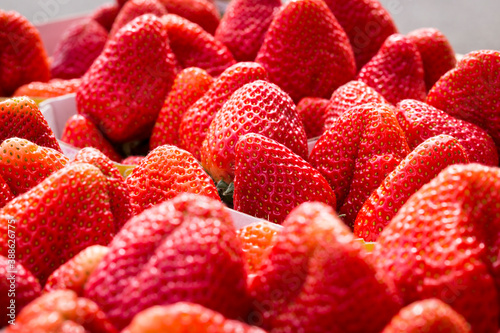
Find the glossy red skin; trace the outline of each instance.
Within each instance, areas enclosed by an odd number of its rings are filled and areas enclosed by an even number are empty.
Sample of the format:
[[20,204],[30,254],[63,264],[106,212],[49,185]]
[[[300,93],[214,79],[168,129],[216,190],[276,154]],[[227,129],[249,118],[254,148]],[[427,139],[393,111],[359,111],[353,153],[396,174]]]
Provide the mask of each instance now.
[[168,12],[168,13],[178,15],[200,26],[204,30],[213,36],[219,24],[220,19],[220,15],[215,2],[204,0],[159,0]]
[[303,202],[312,201],[323,202],[335,208],[336,204],[335,194],[324,177],[307,162],[285,146],[262,135],[252,133],[240,137],[235,150],[234,209],[238,211],[276,223],[281,224],[292,210]]
[[90,17],[97,22],[106,29],[108,33],[111,29],[113,24],[121,8],[117,5],[112,3],[107,3],[100,6],[92,13]]
[[401,308],[400,300],[392,284],[379,275],[362,245],[355,240],[348,227],[339,219],[331,207],[318,203],[304,203],[293,211],[284,222],[284,227],[270,253],[257,273],[250,286],[251,295],[254,299],[254,309],[249,317],[250,323],[259,321],[263,323],[262,327],[273,332],[379,332]]
[[335,90],[330,99],[330,102],[325,111],[324,131],[330,128],[337,118],[352,107],[359,106],[368,103],[385,103],[389,104],[385,98],[375,90],[361,81],[354,80],[349,82]]
[[144,156],[128,156],[127,158],[123,159],[120,163],[124,165],[137,165],[146,157]]
[[379,187],[388,174],[410,153],[404,134],[397,121],[394,112],[394,108],[386,104],[364,104],[364,105],[352,108],[341,115],[331,128],[322,135],[313,149],[309,158],[311,165],[320,171],[335,191],[337,202],[337,210],[341,214],[345,214],[344,221],[352,226],[357,214],[374,189]]
[[192,194],[182,194],[173,199],[155,206],[132,218],[109,245],[110,252],[101,262],[86,284],[85,295],[99,304],[116,326],[121,329],[128,325],[134,316],[141,311],[155,305],[167,305],[181,301],[197,303],[219,312],[230,319],[244,315],[249,308],[246,285],[246,276],[241,245],[236,235],[233,223],[229,214],[221,203],[206,197]]
[[82,21],[78,21],[68,28],[57,44],[52,57],[51,68],[51,74],[53,78],[68,79],[78,78],[82,77],[103,50],[108,38],[108,33],[101,25],[92,19],[87,19]]
[[263,65],[269,73],[270,81],[278,85],[291,96],[296,104],[304,97],[316,97],[329,98],[335,89],[354,78],[356,71],[354,56],[347,36],[331,12],[322,0],[299,0],[290,2],[275,16],[266,35],[262,46],[258,53],[255,61]]
[[168,36],[171,48],[180,64],[182,68],[193,67],[198,67],[205,70],[214,77],[219,75],[225,70],[236,63],[231,53],[225,45],[218,41],[211,35],[198,25],[180,16],[173,14],[169,14],[161,18],[164,28],[168,32]]
[[298,103],[296,108],[301,117],[306,133],[307,139],[314,138],[319,136],[323,133],[323,129],[325,121],[327,107],[330,102],[329,100],[315,97],[305,97]]
[[474,124],[452,117],[445,112],[437,109],[425,103],[413,100],[404,100],[397,104],[397,117],[399,122],[405,133],[409,146],[412,149],[430,137],[442,134],[447,134],[457,139],[466,151],[470,162],[483,164],[493,166],[498,166],[499,158],[495,143],[485,130]]
[[27,140],[14,137],[3,141],[0,145],[0,173],[10,189],[15,196],[26,192],[41,182],[56,171],[62,169],[70,160],[61,153],[53,149],[37,145]]
[[206,133],[212,121],[217,113],[234,92],[246,84],[258,80],[267,80],[268,76],[266,70],[259,64],[252,62],[242,62],[234,65],[225,70],[214,82],[208,91],[187,110],[182,119],[179,129],[179,147],[188,151],[197,159],[201,160],[201,152],[202,144],[206,137]]
[[358,70],[362,68],[378,51],[386,39],[391,35],[398,32],[397,28],[390,14],[381,4],[378,0],[325,0],[326,3],[346,33],[348,37],[354,53]]
[[431,90],[427,99],[427,103],[443,111],[456,118],[470,122],[484,129],[493,139],[497,147],[497,151],[500,156],[500,83],[499,79],[500,75],[500,51],[494,51],[484,50],[470,53],[460,60],[455,68],[447,73],[439,79]]
[[41,146],[52,148],[60,152],[62,152],[53,132],[50,128],[45,118],[41,113],[36,103],[31,99],[24,97],[17,97],[0,102],[0,141],[2,142],[7,139],[13,137],[23,138]]
[[498,332],[499,306],[498,286],[500,280],[498,258],[500,223],[500,169],[474,164],[451,166],[447,168],[410,198],[379,236],[373,255],[378,268],[394,281],[398,289],[402,292],[405,304],[435,296],[447,303],[470,323],[474,332]]
[[417,47],[422,58],[426,85],[427,90],[430,90],[440,77],[450,70],[454,68],[457,62],[455,53],[450,43],[444,34],[436,28],[423,28],[412,31],[406,35]]
[[[8,321],[15,319],[7,315],[12,311],[7,307],[12,307],[11,303],[11,299],[15,299],[14,313],[18,316],[24,306],[25,306],[41,294],[41,287],[38,281],[33,275],[33,274],[23,267],[20,263],[5,256],[0,255],[0,304],[3,314],[0,318],[0,327],[8,326]],[[15,281],[15,287],[11,288],[11,283]]]
[[363,205],[356,218],[354,225],[354,232],[355,236],[370,242],[375,241],[380,233],[385,228],[407,200],[424,185],[433,179],[445,168],[450,165],[463,163],[468,164],[469,160],[464,149],[456,139],[446,134],[429,138],[415,148],[385,179],[382,183],[370,196]]
[[120,161],[122,158],[109,141],[104,136],[94,123],[89,119],[82,115],[76,114],[69,118],[65,125],[63,132],[61,136],[61,141],[65,142],[77,148],[93,147],[104,153],[107,157],[115,161]]
[[455,311],[447,304],[437,299],[429,299],[415,302],[403,308],[391,321],[384,329],[381,333],[413,333],[428,332],[451,333],[471,333],[470,326],[462,316]]
[[16,259],[36,276],[43,285],[50,274],[62,264],[86,247],[95,244],[106,245],[111,239],[114,232],[114,225],[107,192],[107,180],[98,169],[91,165],[80,163],[73,163],[54,173],[29,191],[16,197],[0,210],[0,254],[6,256],[8,251],[8,220],[16,219]]
[[424,69],[422,59],[415,44],[408,38],[399,34],[395,34],[388,37],[378,52],[358,73],[357,80],[361,81],[373,88],[386,98],[390,103],[395,104],[404,99],[413,99],[421,101],[425,100],[427,92],[424,79]]
[[9,96],[19,87],[30,82],[35,81],[47,82],[50,78],[50,73],[48,57],[42,42],[39,32],[25,17],[14,11],[5,11],[0,9],[0,30],[3,36],[0,42],[0,50],[2,50],[0,57],[0,91],[2,96]]
[[107,179],[108,183],[108,191],[110,207],[113,216],[115,227],[115,233],[117,233],[121,228],[132,216],[132,208],[130,200],[130,191],[123,177],[118,169],[112,161],[101,152],[94,148],[87,147],[80,150],[75,157],[73,161],[92,164],[97,167]]
[[265,35],[274,17],[280,8],[281,4],[279,0],[236,0],[229,3],[217,29],[215,33],[215,38],[227,46],[237,61],[254,61],[261,46],[264,40]]
[[1,175],[0,176],[0,208],[2,207],[11,200],[15,197],[8,185]]
[[136,18],[142,15],[147,14],[151,14],[160,17],[167,14],[167,12],[161,3],[157,0],[129,0],[120,10],[113,24],[109,34],[110,37],[114,36],[122,27]]
[[150,151],[159,146],[166,144],[179,145],[179,129],[182,118],[184,114],[189,108],[193,104],[204,95],[211,86],[214,80],[206,71],[200,68],[192,67],[182,70],[177,76],[171,90],[167,96],[155,124],[150,140]]
[[149,153],[132,172],[126,179],[126,183],[129,188],[132,208],[134,215],[161,202],[172,199],[179,194],[184,192],[204,195],[220,202],[217,190],[213,181],[201,166],[197,160],[189,153],[177,147],[168,145],[164,145],[157,148]]
[[203,144],[201,155],[201,163],[216,182],[222,179],[228,184],[232,181],[235,171],[235,147],[240,137],[248,133],[256,133],[261,134],[282,144],[289,148],[296,154],[306,160],[308,155],[306,134],[300,117],[291,98],[276,85],[263,80],[258,80],[247,84],[236,91],[227,101],[216,115],[209,127],[206,138]]
[[111,141],[124,142],[149,137],[152,128],[165,98],[173,83],[176,73],[176,61],[168,43],[168,37],[162,26],[159,19],[151,14],[146,14],[129,23],[121,29],[111,38],[103,52],[96,60],[82,79],[82,83],[76,95],[78,113],[89,117]]
[[25,96],[41,98],[47,98],[56,97],[68,94],[75,93],[80,85],[81,81],[78,77],[77,79],[65,80],[61,80],[55,79],[48,82],[32,82],[24,85],[20,87],[14,92],[13,96]]

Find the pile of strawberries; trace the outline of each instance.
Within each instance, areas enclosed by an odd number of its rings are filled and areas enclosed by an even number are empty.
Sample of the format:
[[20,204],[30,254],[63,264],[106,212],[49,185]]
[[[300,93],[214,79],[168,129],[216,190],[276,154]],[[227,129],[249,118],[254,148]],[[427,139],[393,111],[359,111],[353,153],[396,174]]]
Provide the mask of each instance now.
[[[279,0],[232,0],[222,18],[211,0],[121,0],[104,6],[69,29],[49,59],[35,27],[19,14],[0,10],[0,96],[8,97],[0,106],[0,307],[8,311],[0,320],[9,332],[369,332],[499,332],[500,325],[500,51],[477,50],[457,60],[451,45],[439,30],[427,28],[400,35],[388,12],[375,0],[293,0],[282,5]],[[81,149],[73,160],[66,157],[33,98],[47,98],[75,92],[78,113],[69,119],[60,140]],[[236,230],[228,207],[265,220]],[[116,163],[136,165],[125,178]],[[375,242],[371,252],[363,242]]]

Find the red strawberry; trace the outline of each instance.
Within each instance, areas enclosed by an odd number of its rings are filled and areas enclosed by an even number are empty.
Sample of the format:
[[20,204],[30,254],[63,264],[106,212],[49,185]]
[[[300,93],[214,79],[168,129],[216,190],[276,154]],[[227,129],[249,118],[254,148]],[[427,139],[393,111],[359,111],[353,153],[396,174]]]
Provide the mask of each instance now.
[[202,69],[193,67],[185,69],[178,74],[158,116],[151,136],[149,145],[151,150],[161,145],[168,144],[179,145],[179,128],[182,117],[192,104],[203,96],[213,83],[213,78]]
[[[9,322],[15,323],[16,315],[18,316],[23,307],[39,296],[41,292],[41,287],[37,279],[16,260],[15,247],[15,237],[12,237],[10,243],[14,246],[6,257],[0,255],[0,305],[4,314],[0,318],[0,327],[8,326]],[[16,223],[12,222],[8,232],[9,235],[15,235]]]
[[275,15],[278,11],[281,5],[281,1],[277,0],[268,0],[264,1],[258,0],[236,0],[229,3],[215,33],[215,39],[227,46],[237,61],[254,61],[264,40],[265,35]]
[[336,88],[354,78],[356,71],[354,56],[346,34],[324,2],[319,0],[296,0],[288,3],[274,18],[267,33],[263,44],[255,60],[264,66],[269,73],[270,80],[278,85],[291,96],[296,103],[305,97],[316,97],[329,98]]
[[80,251],[88,246],[96,244],[106,244],[110,241],[115,230],[107,192],[107,180],[98,169],[91,165],[80,163],[74,163],[54,173],[29,191],[16,197],[0,210],[0,254],[6,256],[8,251],[8,243],[7,234],[8,224],[13,218],[16,222],[16,250],[17,260],[34,274],[43,284],[52,272]]
[[0,142],[11,137],[18,137],[23,138],[41,146],[55,149],[62,152],[58,142],[57,141],[45,118],[41,113],[36,103],[32,100],[25,97],[17,97],[0,102]]
[[493,139],[500,155],[500,101],[499,97],[500,91],[500,51],[495,51],[483,50],[470,53],[460,60],[455,68],[447,73],[439,79],[429,93],[427,101],[429,104],[443,111],[456,118],[470,122],[484,129]]
[[161,3],[157,0],[129,0],[120,10],[114,22],[109,34],[110,36],[114,36],[118,31],[128,23],[140,16],[146,14],[151,14],[160,17],[167,14],[167,12]]
[[45,82],[50,79],[50,74],[48,58],[38,31],[25,17],[14,11],[7,12],[0,9],[0,78],[0,95],[9,96],[19,87],[27,83],[34,81],[40,81]]
[[7,203],[15,197],[8,185],[1,175],[0,176],[0,208],[4,206]]
[[352,107],[359,106],[368,103],[385,103],[389,104],[384,97],[375,90],[364,83],[360,81],[351,81],[346,84],[338,88],[332,95],[330,99],[330,102],[326,109],[326,116],[324,130],[329,129],[337,118]]
[[251,296],[255,298],[253,311],[248,318],[250,322],[261,321],[263,327],[273,332],[379,332],[400,309],[400,301],[392,285],[382,279],[376,270],[362,244],[356,241],[347,226],[340,221],[331,207],[318,203],[304,203],[293,211],[284,222],[284,228],[277,238],[276,243],[250,285]]
[[456,64],[456,58],[454,50],[446,37],[442,32],[434,28],[423,28],[410,32],[407,36],[417,47],[423,62],[426,86],[427,90],[430,90],[440,77],[450,70],[454,68]]
[[86,248],[55,270],[49,277],[44,287],[44,292],[50,292],[61,289],[66,289],[74,291],[79,296],[83,296],[84,287],[89,277],[109,251],[107,247],[99,245],[94,245]]
[[79,78],[86,73],[94,61],[101,53],[104,48],[108,37],[107,31],[98,23],[90,18],[82,21],[79,21],[68,28],[55,48],[51,64],[51,69],[52,77],[56,78],[67,79]]
[[109,246],[110,251],[90,277],[85,289],[85,295],[99,304],[118,328],[126,327],[137,313],[154,305],[166,305],[181,301],[194,302],[219,312],[228,317],[233,318],[244,314],[247,309],[246,277],[242,255],[241,245],[235,234],[234,226],[229,214],[221,203],[206,197],[192,194],[182,194],[172,200],[164,202],[151,208],[132,218],[115,237]]
[[327,107],[329,103],[329,100],[320,98],[312,97],[304,97],[297,105],[297,111],[301,117],[303,123],[307,138],[312,138],[322,135],[326,116]]
[[323,174],[335,192],[339,212],[346,215],[344,221],[352,226],[358,212],[365,201],[387,176],[410,152],[402,130],[399,125],[394,113],[394,109],[386,104],[366,104],[353,108],[342,114],[329,130],[322,135],[312,151],[309,158],[311,164]]
[[184,115],[179,128],[179,146],[193,154],[196,159],[200,160],[202,144],[206,137],[206,133],[210,125],[216,114],[233,93],[247,83],[257,80],[267,80],[267,72],[261,65],[251,62],[244,62],[235,64],[224,71],[214,82],[208,91],[187,110]]
[[388,36],[398,32],[395,24],[391,17],[390,13],[384,8],[378,0],[325,0],[326,3],[348,36],[355,56],[357,67],[359,69],[363,67],[378,51]]
[[91,120],[84,116],[76,114],[69,118],[65,126],[60,140],[78,148],[93,147],[99,150],[112,160],[116,161],[120,161],[122,158],[111,144]]
[[108,32],[110,31],[115,20],[121,8],[115,4],[111,3],[105,3],[97,8],[91,15],[90,18],[94,20],[102,26]]
[[124,165],[136,165],[140,164],[140,162],[146,157],[144,156],[128,156],[127,158],[123,159],[120,163]]
[[78,79],[64,80],[59,80],[55,79],[48,82],[33,82],[24,85],[20,87],[14,92],[13,96],[26,96],[38,98],[47,98],[56,97],[76,92],[81,83],[81,79],[77,78]]
[[159,19],[151,14],[147,14],[135,19],[117,32],[111,39],[101,55],[97,59],[82,79],[82,83],[76,95],[77,107],[79,113],[90,117],[110,140],[117,142],[124,142],[148,137],[165,98],[174,80],[176,64],[175,57],[171,51],[168,42],[168,38]]
[[146,332],[151,333],[174,332],[219,333],[266,333],[259,328],[250,326],[239,321],[228,319],[219,313],[197,304],[184,302],[180,302],[171,305],[161,306],[155,306],[145,310],[136,315],[130,325],[121,332],[124,333],[141,333]]
[[445,303],[437,299],[434,298],[415,302],[403,308],[391,321],[384,329],[381,333],[418,333],[425,332],[448,333],[470,333],[470,326],[461,315],[456,312],[449,306]]
[[447,168],[410,198],[379,236],[373,255],[381,272],[394,282],[403,295],[406,304],[419,300],[435,297],[447,303],[471,324],[473,332],[497,332],[499,317],[499,296],[497,292],[500,280],[498,252],[500,247],[500,169],[487,167],[477,164],[451,166]]
[[473,124],[455,118],[442,111],[422,102],[411,100],[404,100],[397,104],[397,117],[400,124],[405,132],[406,138],[411,149],[413,149],[427,139],[433,136],[442,134],[446,134],[456,138],[466,151],[470,162],[481,163],[486,165],[497,166],[499,161],[497,150],[493,139],[481,128]]
[[117,332],[101,310],[96,304],[88,299],[79,296],[71,290],[59,290],[43,295],[36,299],[23,309],[20,315],[16,318],[15,325],[10,325],[5,333],[15,333],[34,332],[41,333],[58,332],[65,333],[88,332],[115,333]]
[[387,38],[377,54],[362,68],[358,74],[357,80],[361,81],[373,88],[385,97],[390,103],[395,104],[404,99],[426,100],[426,88],[424,78],[424,69],[422,59],[415,44],[408,38],[399,34],[394,34]]
[[248,133],[256,133],[261,134],[282,144],[289,148],[296,154],[307,160],[307,140],[301,119],[296,110],[291,98],[276,85],[262,80],[257,80],[243,86],[232,95],[218,112],[210,125],[201,152],[201,162],[203,166],[216,182],[223,179],[227,184],[232,181],[235,171],[235,148],[240,137]]
[[173,198],[179,194],[185,192],[199,194],[209,197],[215,200],[220,200],[214,183],[195,158],[187,152],[174,146],[165,145],[157,148],[150,152],[132,172],[126,179],[126,183],[130,189],[131,203],[133,208],[133,212],[137,214],[150,207],[156,204]]
[[466,152],[456,139],[447,135],[441,135],[429,138],[415,148],[385,179],[382,183],[370,196],[363,205],[356,218],[354,225],[354,234],[366,241],[376,241],[378,236],[407,200],[425,184],[432,180],[447,166],[460,163],[469,163]]
[[41,182],[56,171],[62,169],[70,160],[61,153],[53,149],[37,145],[27,140],[14,137],[3,141],[0,145],[0,173],[10,189],[15,196],[24,193]]
[[107,179],[108,183],[107,189],[110,201],[110,208],[113,215],[116,233],[132,216],[132,209],[130,201],[130,191],[118,169],[110,159],[97,149],[88,147],[81,150],[75,156],[74,161],[88,163],[97,167]]
[[196,24],[211,35],[214,34],[219,24],[220,18],[219,12],[214,2],[205,0],[159,0],[170,14],[178,15]]
[[282,144],[259,134],[247,134],[239,138],[235,149],[234,208],[238,211],[268,220],[275,223],[281,224],[293,208],[306,201],[314,201],[323,202],[335,208],[336,204],[335,194],[324,177],[304,160]]
[[198,25],[180,16],[172,14],[169,14],[162,17],[162,22],[168,34],[172,50],[183,68],[192,67],[198,67],[207,71],[210,75],[217,76],[229,67],[236,63],[232,55],[225,45],[214,39],[214,37],[205,31]]

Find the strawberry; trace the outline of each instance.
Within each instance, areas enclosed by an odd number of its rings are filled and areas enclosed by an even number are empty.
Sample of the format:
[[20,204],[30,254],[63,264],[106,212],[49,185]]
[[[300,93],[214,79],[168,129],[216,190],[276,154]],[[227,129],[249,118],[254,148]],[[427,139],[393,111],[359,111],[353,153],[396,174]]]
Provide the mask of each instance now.
[[130,175],[126,178],[126,183],[129,188],[133,212],[137,214],[150,207],[156,204],[173,198],[179,194],[186,192],[204,195],[220,202],[215,184],[199,163],[192,155],[185,151],[174,146],[165,145],[157,148],[152,151],[135,167]]
[[149,146],[151,150],[161,145],[168,144],[179,145],[179,128],[182,117],[192,104],[203,96],[213,83],[213,78],[207,72],[199,68],[194,67],[187,68],[180,72],[177,76],[170,92],[166,98],[156,121],[150,140]]
[[96,166],[107,179],[108,183],[107,188],[110,201],[110,208],[114,219],[115,231],[117,231],[129,220],[132,215],[132,209],[130,201],[130,191],[118,169],[112,161],[100,151],[94,148],[87,147],[79,151],[73,161],[87,163]]
[[155,305],[165,305],[183,301],[194,302],[219,312],[225,316],[232,318],[242,315],[248,310],[248,302],[246,286],[246,276],[240,243],[236,236],[234,226],[229,214],[222,203],[204,196],[185,193],[151,208],[132,218],[115,237],[109,246],[109,252],[91,275],[85,287],[85,295],[99,304],[116,326],[121,329],[128,325],[135,315],[141,311]]
[[14,137],[3,141],[0,145],[0,173],[10,189],[15,196],[24,193],[41,182],[56,171],[62,169],[70,160],[61,153],[53,149],[37,145],[27,140]]
[[220,16],[218,9],[213,1],[201,0],[159,0],[170,14],[178,15],[196,24],[211,35],[214,34],[219,24]]
[[107,31],[98,23],[91,19],[86,19],[75,23],[67,29],[58,44],[57,44],[53,54],[51,65],[51,73],[53,78],[69,79],[80,78],[90,67],[94,61],[101,53],[106,43],[108,36]]
[[162,22],[168,34],[172,50],[183,68],[192,67],[198,67],[203,69],[213,76],[219,76],[224,70],[233,65],[235,61],[232,55],[225,45],[214,39],[214,37],[204,30],[198,25],[180,16],[173,14],[169,14],[162,17]]
[[393,281],[402,293],[405,304],[432,297],[438,298],[448,304],[471,324],[472,332],[497,332],[499,319],[499,296],[497,291],[500,280],[498,260],[500,223],[500,169],[475,164],[449,166],[429,183],[425,185],[407,201],[379,236],[373,256],[380,271]]
[[297,111],[301,117],[307,137],[308,139],[313,138],[319,136],[323,133],[323,129],[326,116],[326,110],[330,100],[314,97],[304,97],[297,105]]
[[429,138],[415,148],[385,179],[382,183],[370,196],[363,205],[356,218],[354,225],[354,234],[366,241],[375,241],[380,233],[409,198],[413,194],[439,174],[447,166],[460,163],[469,163],[466,152],[456,139],[447,135],[441,135]]
[[424,101],[426,97],[426,88],[424,78],[424,69],[422,59],[415,44],[408,38],[399,34],[395,34],[388,37],[378,52],[358,73],[357,80],[361,81],[373,88],[385,97],[390,103],[395,104],[404,99],[412,99]]
[[430,90],[440,77],[450,70],[454,68],[456,64],[456,58],[455,53],[450,43],[444,34],[436,28],[424,28],[412,31],[406,35],[417,47],[423,61],[426,86],[427,90]]
[[262,80],[257,80],[243,86],[232,95],[218,112],[209,127],[201,152],[201,163],[216,182],[223,179],[227,184],[232,181],[235,171],[235,149],[239,138],[248,133],[256,133],[264,135],[288,147],[296,154],[303,158],[307,158],[307,140],[304,128],[300,117],[291,98],[276,85]]
[[457,63],[456,67],[441,77],[430,91],[427,99],[427,103],[443,111],[456,118],[470,122],[484,129],[493,139],[497,147],[497,151],[500,155],[500,100],[498,97],[500,90],[500,51],[495,51],[483,50],[470,53]]
[[351,108],[340,116],[330,129],[323,134],[313,149],[309,158],[311,165],[320,171],[335,192],[338,210],[341,214],[345,214],[344,221],[352,226],[358,212],[365,201],[387,176],[410,152],[404,134],[397,121],[393,108],[386,104],[374,104],[370,103]]
[[60,332],[68,333],[71,332],[91,332],[116,333],[117,331],[109,321],[99,307],[93,302],[88,299],[82,297],[78,297],[75,292],[68,290],[58,290],[41,296],[25,307],[15,321],[16,325],[10,325],[5,333],[12,333],[35,332],[39,333]]
[[229,3],[215,33],[215,39],[227,46],[237,61],[254,61],[263,42],[264,38],[273,18],[278,11],[281,5],[280,0],[268,0],[264,1],[250,0],[236,0]]
[[87,115],[103,132],[111,140],[117,142],[124,142],[149,137],[152,127],[161,108],[166,95],[170,89],[175,77],[176,60],[168,45],[168,37],[163,29],[159,19],[153,15],[146,14],[130,22],[116,33],[111,39],[105,49],[82,78],[82,83],[77,93],[76,98],[78,112],[83,115]]
[[160,17],[167,14],[167,12],[161,3],[157,0],[129,0],[120,10],[114,22],[109,34],[110,36],[114,36],[118,31],[128,23],[140,16],[146,14],[151,14]]
[[76,114],[70,117],[66,123],[60,140],[78,148],[93,147],[99,150],[109,158],[115,161],[120,161],[122,158],[109,141],[104,136],[94,123],[85,116]]
[[427,332],[450,333],[470,333],[470,325],[466,322],[464,318],[445,303],[437,299],[434,298],[415,302],[403,308],[391,321],[384,329],[381,333],[414,333]]
[[103,257],[108,254],[109,250],[107,247],[99,245],[94,245],[88,247],[81,251],[53,272],[49,277],[44,287],[44,292],[50,292],[61,289],[73,290],[79,296],[83,296],[84,287],[89,277],[96,268],[98,264],[102,261]]
[[325,131],[331,127],[336,119],[350,108],[368,103],[385,103],[389,104],[385,98],[375,90],[364,83],[363,81],[351,81],[340,87],[333,93],[330,99],[330,102],[326,109],[325,122],[324,129]]
[[40,81],[45,82],[50,79],[50,72],[48,58],[38,31],[25,17],[14,11],[7,12],[0,9],[0,95],[9,96],[19,87],[27,83],[34,81]]
[[274,18],[265,37],[263,44],[258,53],[255,61],[263,65],[269,73],[270,81],[276,84],[289,94],[296,103],[305,97],[316,97],[329,98],[336,88],[354,78],[356,71],[354,56],[346,34],[324,2],[320,0],[296,0],[288,3]]
[[78,77],[77,79],[65,80],[61,80],[55,79],[48,82],[32,82],[24,85],[20,87],[14,92],[13,96],[26,96],[38,98],[49,98],[56,97],[68,94],[75,93],[80,85],[81,81]]
[[335,194],[323,176],[289,148],[277,142],[262,135],[252,133],[240,137],[237,143],[235,151],[234,208],[238,211],[268,220],[275,223],[281,224],[293,208],[306,201],[314,201],[323,202],[335,208],[336,204]]
[[396,26],[390,14],[381,4],[378,0],[325,0],[326,3],[346,33],[348,37],[354,53],[356,64],[358,69],[362,68],[378,51],[387,37],[397,32]]
[[202,144],[206,137],[206,133],[217,112],[221,109],[224,104],[234,92],[247,83],[257,80],[267,80],[267,72],[261,65],[251,62],[244,62],[235,64],[227,69],[214,81],[209,90],[186,111],[181,121],[179,128],[179,146],[193,154],[196,159],[200,160]]
[[250,326],[239,321],[228,319],[219,313],[197,304],[185,302],[179,302],[171,305],[161,306],[155,306],[145,310],[136,315],[130,325],[121,332],[126,333],[140,333],[147,332],[151,333],[172,332],[223,333],[266,333],[259,328]]
[[[0,318],[0,327],[6,326],[11,322],[15,322],[15,318],[24,307],[41,294],[41,287],[37,279],[16,260],[15,249],[15,238],[13,237],[8,244],[14,245],[6,257],[0,255],[0,305],[4,313]],[[16,225],[13,222],[9,231],[9,236],[15,229]]]
[[96,167],[81,163],[76,163],[69,165],[53,174],[27,192],[18,196],[12,200],[0,210],[0,254],[6,256],[8,251],[7,229],[9,221],[16,220],[16,250],[17,260],[34,274],[43,285],[50,274],[61,265],[81,250],[91,245],[98,244],[105,245],[110,241],[115,230],[107,192],[107,181],[105,177]]
[[105,3],[94,10],[90,17],[90,18],[94,20],[102,26],[108,32],[110,31],[115,20],[121,8],[115,4],[111,3]]
[[128,156],[127,158],[123,159],[120,163],[124,165],[136,165],[140,164],[140,162],[146,157],[144,156]]
[[304,203],[291,212],[283,224],[284,228],[278,236],[275,244],[250,285],[251,296],[255,299],[253,303],[254,308],[249,317],[249,322],[260,322],[265,329],[274,332],[379,332],[400,309],[400,300],[390,281],[386,281],[379,275],[361,243],[357,242],[347,226],[340,221],[331,207],[320,203]]
[[486,165],[497,166],[499,161],[497,150],[494,141],[484,130],[477,126],[468,122],[453,117],[444,112],[433,107],[425,103],[413,100],[404,100],[397,104],[397,117],[400,124],[405,132],[406,138],[411,149],[413,149],[427,139],[433,136],[444,134],[450,135],[458,140],[467,153],[470,162],[481,163]]
[[41,146],[52,148],[58,151],[62,152],[58,142],[57,141],[45,118],[40,111],[36,103],[31,99],[24,97],[17,97],[0,102],[0,142],[11,137],[18,137],[23,138]]
[[15,197],[8,185],[1,175],[0,176],[0,208],[2,208],[7,203]]

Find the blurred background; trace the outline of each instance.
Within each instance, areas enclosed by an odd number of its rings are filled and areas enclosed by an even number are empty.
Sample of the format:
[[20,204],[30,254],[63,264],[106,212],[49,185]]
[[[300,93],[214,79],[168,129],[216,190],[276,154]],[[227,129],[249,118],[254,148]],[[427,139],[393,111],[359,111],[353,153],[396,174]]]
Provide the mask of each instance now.
[[[393,16],[398,27],[403,34],[412,30],[423,27],[436,27],[446,35],[457,53],[467,53],[473,50],[484,49],[491,49],[500,50],[500,39],[498,35],[500,28],[500,0],[380,0]],[[7,10],[17,10],[35,24],[43,24],[53,20],[88,13],[103,3],[110,2],[110,0],[0,0],[0,8]]]

